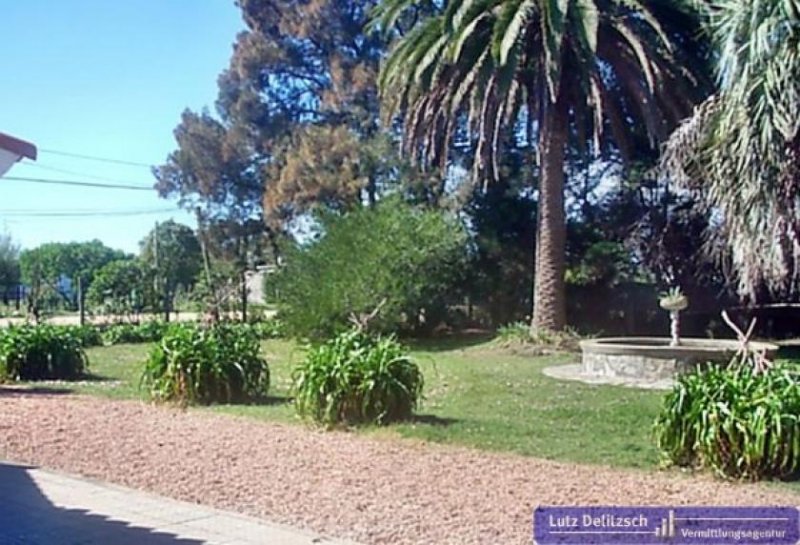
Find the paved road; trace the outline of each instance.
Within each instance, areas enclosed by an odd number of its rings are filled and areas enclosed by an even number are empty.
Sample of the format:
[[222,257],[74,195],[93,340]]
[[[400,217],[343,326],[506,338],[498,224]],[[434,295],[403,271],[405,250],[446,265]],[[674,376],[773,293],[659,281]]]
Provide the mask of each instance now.
[[[56,325],[78,325],[80,322],[78,315],[66,315],[52,316],[43,320],[44,322]],[[97,324],[125,322],[131,321],[128,317],[120,316],[102,316],[86,316],[86,322]],[[171,321],[197,321],[201,315],[195,312],[182,312],[178,314],[172,314]],[[21,324],[26,322],[25,318],[0,318],[0,327],[5,327],[10,324]],[[149,321],[155,319],[162,319],[161,315],[142,314],[137,317],[138,321]]]
[[[56,325],[79,325],[79,315],[63,315],[61,316],[51,316],[43,321]],[[87,323],[101,324],[123,322],[130,321],[129,317],[100,315],[102,316],[87,316]],[[183,321],[190,322],[199,320],[201,316],[198,312],[182,312],[171,315],[171,321]],[[0,327],[6,327],[10,324],[18,324],[25,323],[25,318],[0,318]],[[137,320],[142,321],[159,320],[163,317],[161,315],[143,314],[138,316]],[[276,313],[274,310],[268,310],[263,313],[265,318],[268,319],[275,317]],[[240,315],[232,312],[230,317],[237,317]]]
[[329,540],[306,532],[248,517],[167,499],[121,487],[69,476],[54,472],[2,462],[0,466],[0,545],[280,545],[345,545],[345,542]]

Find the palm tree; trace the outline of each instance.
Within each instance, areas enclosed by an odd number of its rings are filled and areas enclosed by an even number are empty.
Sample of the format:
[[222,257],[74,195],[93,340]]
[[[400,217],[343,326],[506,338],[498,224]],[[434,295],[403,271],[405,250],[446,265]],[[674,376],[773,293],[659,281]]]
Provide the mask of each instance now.
[[384,63],[379,83],[387,121],[402,113],[405,153],[422,164],[447,168],[450,142],[456,132],[469,134],[475,146],[474,179],[489,180],[497,177],[497,159],[502,143],[520,122],[525,125],[528,143],[538,156],[538,223],[535,259],[533,329],[559,330],[565,326],[565,259],[564,162],[569,139],[587,154],[614,150],[627,160],[633,157],[640,141],[653,149],[706,93],[701,67],[704,48],[698,45],[697,20],[689,1],[671,0],[449,0],[443,4],[422,0],[384,0],[377,8],[372,25],[388,32],[403,29]]
[[780,295],[800,289],[800,0],[710,0],[706,20],[716,51],[719,92],[708,100],[670,138],[661,161],[661,171],[704,197],[708,209],[718,219],[707,241],[708,250],[715,256],[728,262],[736,273],[740,294],[754,300],[763,288]]

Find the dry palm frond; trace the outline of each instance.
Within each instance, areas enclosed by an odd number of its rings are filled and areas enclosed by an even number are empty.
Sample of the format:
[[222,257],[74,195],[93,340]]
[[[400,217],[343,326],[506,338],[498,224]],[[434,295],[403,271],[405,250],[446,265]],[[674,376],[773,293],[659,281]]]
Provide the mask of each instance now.
[[714,256],[731,260],[737,273],[740,293],[754,300],[763,287],[778,295],[796,292],[800,287],[800,23],[798,0],[775,1],[717,0],[712,3],[708,21],[719,55],[720,92],[698,108],[693,116],[675,131],[665,147],[659,167],[659,171],[702,196],[709,211],[716,218],[706,246],[720,248],[715,242],[721,237],[726,241],[725,256]]

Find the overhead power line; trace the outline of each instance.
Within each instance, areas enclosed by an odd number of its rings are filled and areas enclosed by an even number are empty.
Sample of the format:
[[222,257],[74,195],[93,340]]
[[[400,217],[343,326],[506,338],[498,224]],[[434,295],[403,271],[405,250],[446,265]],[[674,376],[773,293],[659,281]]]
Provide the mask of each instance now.
[[36,211],[14,210],[0,210],[0,216],[5,216],[18,218],[21,217],[117,217],[176,213],[180,211],[174,208],[168,209],[139,210],[119,211],[105,211],[101,210],[91,211]]
[[39,169],[62,174],[66,174],[72,176],[77,176],[83,179],[99,180],[108,183],[116,183],[126,185],[137,185],[133,182],[110,178],[103,176],[65,169],[48,165],[44,165],[37,162],[27,161],[22,164],[28,167],[33,167]]
[[153,165],[140,162],[119,159],[102,157],[82,154],[49,149],[40,148],[38,151],[41,153],[57,155],[85,160],[110,163],[131,166],[143,167],[148,168],[152,168]]
[[5,176],[2,180],[19,181],[33,183],[58,185],[73,186],[108,189],[120,189],[127,190],[150,191],[154,190],[154,186],[143,186],[123,184],[106,184],[100,183],[69,180],[48,179],[10,176]]

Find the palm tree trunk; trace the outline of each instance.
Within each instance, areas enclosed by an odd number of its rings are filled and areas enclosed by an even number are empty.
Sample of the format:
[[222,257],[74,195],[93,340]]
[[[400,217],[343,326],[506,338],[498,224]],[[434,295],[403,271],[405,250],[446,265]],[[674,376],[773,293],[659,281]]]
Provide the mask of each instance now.
[[531,325],[532,331],[540,330],[559,331],[566,326],[565,264],[566,226],[564,204],[564,169],[565,151],[568,134],[568,112],[563,96],[555,103],[546,103],[540,135],[539,146],[541,163],[537,220],[538,224],[535,256],[533,317]]

